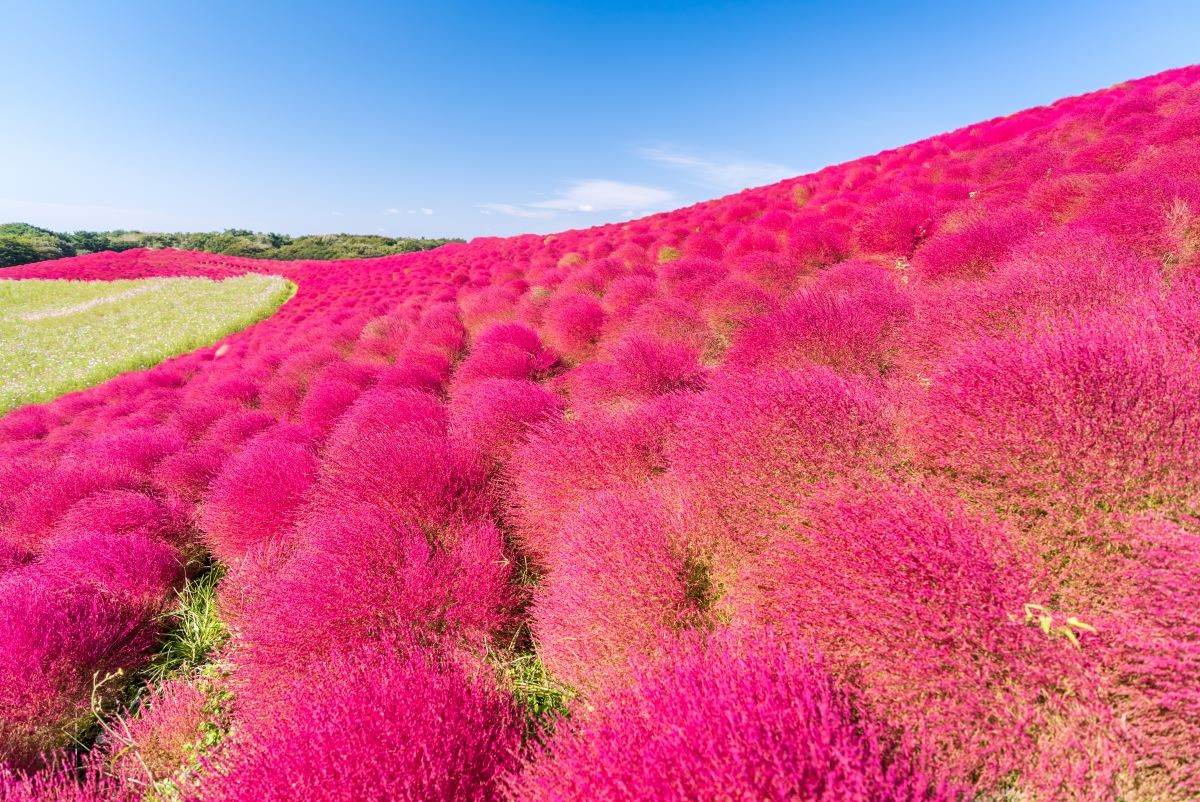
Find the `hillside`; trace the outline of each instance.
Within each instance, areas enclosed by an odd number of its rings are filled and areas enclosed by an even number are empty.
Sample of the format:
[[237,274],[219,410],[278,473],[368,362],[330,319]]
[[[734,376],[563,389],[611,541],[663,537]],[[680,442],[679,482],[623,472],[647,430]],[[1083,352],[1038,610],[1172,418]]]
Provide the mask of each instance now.
[[93,231],[57,232],[23,223],[0,224],[0,267],[4,267],[106,251],[169,248],[248,257],[283,260],[314,259],[322,260],[378,257],[426,250],[459,240],[343,234],[308,235],[297,237],[275,233],[264,233],[241,229],[228,229],[222,232],[160,233],[121,230],[97,232]]
[[[1072,98],[792,179],[642,220],[550,235],[477,240],[406,255],[338,262],[272,261],[167,250],[100,253],[6,269],[3,278],[129,279],[273,273],[297,284],[297,294],[271,317],[210,346],[0,419],[0,748],[5,799],[410,800],[1194,800],[1200,798],[1200,144],[1200,67],[1185,68]],[[80,771],[45,766],[54,748],[70,748]]]

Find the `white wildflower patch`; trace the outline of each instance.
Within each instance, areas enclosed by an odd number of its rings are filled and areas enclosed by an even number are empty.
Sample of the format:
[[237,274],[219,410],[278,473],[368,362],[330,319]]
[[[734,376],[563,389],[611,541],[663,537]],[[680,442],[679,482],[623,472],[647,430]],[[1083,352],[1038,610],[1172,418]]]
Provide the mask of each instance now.
[[211,344],[274,313],[295,292],[295,286],[282,277],[252,274],[219,281],[205,278],[158,278],[126,281],[0,280],[0,413],[27,404],[46,401],[64,393],[86,388],[128,371],[148,368],[167,358]]

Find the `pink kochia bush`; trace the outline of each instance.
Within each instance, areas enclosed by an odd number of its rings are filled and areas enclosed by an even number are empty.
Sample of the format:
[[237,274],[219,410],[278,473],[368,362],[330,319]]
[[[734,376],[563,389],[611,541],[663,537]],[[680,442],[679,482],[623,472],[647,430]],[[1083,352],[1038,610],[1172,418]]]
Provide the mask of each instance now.
[[803,649],[766,633],[752,633],[741,639],[725,636],[666,642],[660,663],[642,666],[635,684],[604,699],[594,711],[559,734],[512,785],[512,800],[630,800],[717,802],[721,800],[814,800],[875,802],[956,799],[957,795],[937,783],[907,748],[894,742],[888,732],[860,714],[852,698]]
[[637,334],[624,336],[614,347],[610,359],[589,363],[573,373],[571,385],[571,398],[577,404],[605,404],[614,405],[635,403],[675,392],[701,389],[705,382],[705,374],[695,351],[682,344],[663,341]]
[[51,533],[52,540],[81,531],[97,534],[141,534],[155,537],[179,545],[190,537],[189,527],[182,505],[163,502],[148,494],[134,491],[116,490],[90,495],[76,503],[59,518]]
[[164,541],[136,531],[127,533],[92,532],[85,530],[59,536],[45,551],[36,562],[39,574],[64,587],[72,586],[77,589],[94,588],[113,601],[153,615],[162,612],[172,596],[172,591],[182,585],[184,574],[183,559],[178,550]]
[[810,364],[822,364],[845,372],[878,373],[888,366],[888,336],[911,312],[911,301],[899,288],[885,269],[873,264],[844,263],[836,268],[830,268],[814,286],[798,293],[777,312],[760,317],[737,336],[727,359],[733,369],[794,368]]
[[550,370],[557,361],[557,356],[543,346],[536,332],[524,325],[517,323],[500,323],[485,328],[474,341],[467,356],[458,367],[454,377],[456,384],[460,385],[487,378],[533,379]]
[[1063,322],[1029,340],[986,339],[948,364],[933,382],[915,437],[931,463],[979,481],[985,490],[1007,493],[1010,502],[1039,507],[1095,508],[1101,505],[1127,509],[1149,501],[1178,505],[1200,494],[1196,468],[1200,459],[1200,346],[1170,332],[1152,306],[1131,310],[1130,319],[1107,312]]
[[155,689],[147,700],[142,702],[135,717],[122,720],[106,736],[111,760],[132,775],[150,783],[168,777],[196,754],[203,727],[210,719],[208,698],[198,686],[183,679],[172,679]]
[[418,391],[378,388],[363,394],[347,411],[329,437],[319,478],[312,494],[322,504],[343,504],[349,500],[375,505],[404,520],[424,525],[439,525],[458,513],[469,515],[480,512],[484,505],[476,482],[485,469],[476,451],[458,448],[448,437],[448,416],[445,407],[432,396]]
[[216,557],[226,563],[237,563],[252,545],[265,539],[283,534],[293,522],[296,512],[316,480],[320,464],[310,443],[311,433],[299,427],[281,424],[256,436],[231,458],[213,482],[202,507],[200,522],[206,545]]
[[370,649],[351,647],[325,665],[316,666],[280,695],[269,721],[258,722],[230,744],[195,799],[205,802],[312,802],[408,800],[415,802],[469,802],[495,799],[502,774],[513,764],[521,734],[511,702],[495,689],[486,670],[473,677],[449,656],[426,652],[414,646],[387,645]]
[[879,252],[901,256],[909,256],[920,242],[928,236],[932,228],[936,211],[936,203],[926,196],[915,193],[905,193],[882,202],[867,210],[855,231],[855,241],[861,251]]
[[423,530],[387,509],[362,503],[310,511],[299,527],[302,540],[295,555],[275,572],[268,587],[242,611],[235,632],[243,703],[266,715],[274,688],[323,656],[352,645],[372,642],[386,636],[429,637],[477,648],[504,625],[512,600],[510,584],[511,567],[504,558],[502,534],[488,522],[459,523],[437,532]]
[[935,288],[923,296],[915,312],[915,322],[906,334],[915,340],[907,358],[934,363],[947,352],[970,347],[978,338],[989,335],[996,337],[1042,330],[1056,319],[1068,314],[1086,315],[1113,308],[1139,308],[1160,294],[1163,277],[1159,263],[1140,257],[1114,239],[1085,228],[1077,227],[1040,236],[1013,251],[984,282]]
[[592,355],[604,318],[604,312],[599,302],[592,296],[576,293],[557,296],[549,302],[545,315],[544,333],[549,343],[573,363],[588,359]]
[[682,402],[669,395],[658,401],[643,404],[627,412],[589,416],[578,421],[558,420],[548,422],[537,430],[515,453],[508,470],[508,480],[511,484],[508,514],[512,520],[518,545],[525,554],[542,563],[549,561],[557,550],[557,532],[564,519],[580,505],[590,492],[643,483],[664,472],[667,465],[666,451]]
[[1137,744],[1138,762],[1143,766],[1141,791],[1147,798],[1183,798],[1200,794],[1200,769],[1195,760],[1195,745],[1200,742],[1200,697],[1195,692],[1195,679],[1200,668],[1200,590],[1194,580],[1200,570],[1200,532],[1194,517],[1184,526],[1156,516],[1140,516],[1133,526],[1133,540],[1136,550],[1123,571],[1128,587],[1112,626],[1118,633],[1111,643],[1116,692]]
[[675,631],[707,624],[712,598],[705,567],[689,540],[692,530],[687,505],[654,487],[626,487],[594,493],[575,513],[564,520],[557,538],[558,549],[542,582],[535,591],[531,613],[540,656],[553,674],[575,687],[590,688],[621,681],[627,672],[630,657],[656,653],[664,639]]
[[[92,708],[148,699],[128,724],[136,746],[123,753],[111,728],[92,750],[144,783],[145,766],[196,798],[566,798],[1095,800],[1183,802],[1197,798],[1200,483],[1200,67],[1133,81],[710,202],[591,229],[450,244],[432,251],[337,263],[277,262],[166,250],[102,253],[5,269],[4,278],[103,279],[279,273],[299,290],[274,316],[205,348],[0,419],[0,761],[20,769],[56,764],[52,751],[92,737]],[[158,690],[140,672],[154,653],[187,574],[210,560],[225,564],[215,611],[231,635],[208,668]],[[59,765],[32,777],[0,776],[9,798],[122,799],[128,784]],[[229,746],[178,767],[200,712]],[[546,723],[558,698],[571,716],[538,730],[516,710]]]
[[111,598],[101,589],[77,586],[40,570],[36,565],[14,570],[0,578],[0,684],[0,761],[19,768],[39,765],[43,752],[66,746],[74,734],[89,724],[94,677],[138,666],[154,643],[156,622],[142,610]]
[[494,466],[506,462],[514,450],[535,427],[562,414],[562,402],[557,396],[533,381],[501,378],[480,380],[457,388],[449,407],[449,437],[477,453],[484,464]]
[[1063,637],[1053,639],[1025,621],[1024,604],[1038,602],[1033,580],[1021,567],[1020,557],[1003,527],[967,518],[953,499],[913,489],[876,485],[836,498],[812,497],[791,511],[759,558],[743,572],[727,600],[737,624],[784,626],[826,656],[834,673],[854,678],[868,707],[883,720],[924,736],[927,753],[956,777],[970,776],[985,788],[1015,772],[1023,788],[1046,790],[1053,799],[1070,787],[1104,795],[1120,766],[1104,709],[1095,692],[1097,678]]
[[136,479],[128,470],[108,462],[70,460],[61,462],[48,477],[29,486],[13,499],[10,516],[2,532],[3,537],[11,543],[31,550],[39,547],[60,517],[73,505],[92,494],[105,491],[130,488],[136,485]]
[[95,755],[81,762],[68,756],[60,756],[49,768],[34,774],[16,771],[0,762],[0,801],[5,802],[140,802],[143,798],[142,789],[123,774],[115,772]]
[[681,417],[678,436],[670,452],[671,471],[696,499],[711,551],[734,557],[753,553],[764,543],[774,522],[797,502],[826,486],[857,481],[867,472],[885,470],[892,458],[891,430],[875,387],[865,380],[841,377],[824,367],[813,367],[793,372],[775,371],[723,379],[691,403]]

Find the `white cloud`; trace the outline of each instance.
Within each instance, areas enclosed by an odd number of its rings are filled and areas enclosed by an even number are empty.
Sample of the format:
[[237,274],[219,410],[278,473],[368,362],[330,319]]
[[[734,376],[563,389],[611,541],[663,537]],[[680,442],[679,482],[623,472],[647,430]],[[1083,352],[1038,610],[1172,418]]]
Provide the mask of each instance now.
[[422,207],[416,211],[424,215],[433,215],[434,211],[432,208]]
[[389,208],[385,210],[386,215],[387,214],[393,215],[400,214],[400,210],[396,208]]
[[680,170],[690,175],[693,181],[702,185],[720,189],[737,190],[768,184],[797,175],[801,172],[788,166],[776,163],[748,160],[718,161],[690,154],[659,148],[641,148],[637,152],[642,158]]
[[550,199],[523,204],[491,203],[481,204],[479,208],[486,213],[496,213],[525,218],[546,218],[558,216],[562,213],[586,213],[621,212],[628,217],[637,213],[665,208],[675,197],[671,192],[654,187],[631,184],[605,179],[594,179],[573,182],[567,189]]
[[669,192],[658,188],[600,179],[574,182],[570,188],[555,198],[530,204],[536,208],[581,212],[628,210],[643,210],[656,208],[672,200],[674,196]]
[[555,216],[555,212],[542,209],[533,209],[528,207],[502,203],[485,203],[478,206],[485,215],[495,213],[522,218],[547,218]]

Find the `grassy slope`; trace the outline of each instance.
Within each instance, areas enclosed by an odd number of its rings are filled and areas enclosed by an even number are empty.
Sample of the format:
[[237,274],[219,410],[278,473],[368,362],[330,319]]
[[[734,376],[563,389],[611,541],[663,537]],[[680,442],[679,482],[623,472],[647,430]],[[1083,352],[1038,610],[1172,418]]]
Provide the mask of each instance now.
[[165,359],[214,342],[268,316],[293,295],[296,286],[282,277],[253,274],[219,281],[203,278],[163,278],[133,281],[99,281],[25,280],[0,282],[0,412],[91,386],[125,372],[147,368]]

